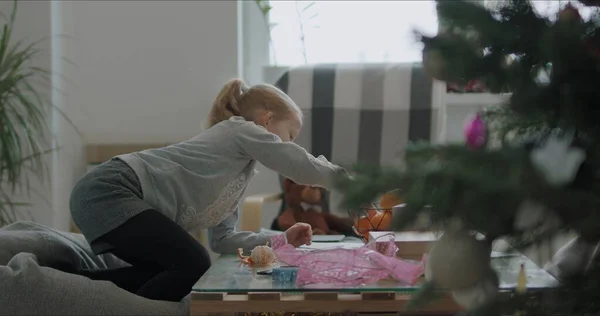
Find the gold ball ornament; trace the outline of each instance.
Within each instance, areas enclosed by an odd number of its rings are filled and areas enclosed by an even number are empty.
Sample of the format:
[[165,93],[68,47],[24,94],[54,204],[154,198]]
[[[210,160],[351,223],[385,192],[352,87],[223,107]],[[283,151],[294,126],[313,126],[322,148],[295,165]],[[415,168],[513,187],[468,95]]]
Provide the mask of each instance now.
[[443,81],[447,78],[446,71],[447,68],[445,60],[440,50],[435,49],[425,49],[422,53],[423,62],[423,66],[428,75],[435,79]]
[[271,247],[264,245],[266,246],[258,246],[254,248],[251,252],[250,257],[254,265],[259,266],[263,266],[272,264],[275,260],[276,256]]
[[447,230],[437,242],[432,247],[426,260],[425,273],[426,279],[431,280],[436,283],[439,287],[452,290],[458,290],[471,288],[480,282],[489,271],[491,262],[490,254],[490,248],[482,241],[477,240],[465,230]]

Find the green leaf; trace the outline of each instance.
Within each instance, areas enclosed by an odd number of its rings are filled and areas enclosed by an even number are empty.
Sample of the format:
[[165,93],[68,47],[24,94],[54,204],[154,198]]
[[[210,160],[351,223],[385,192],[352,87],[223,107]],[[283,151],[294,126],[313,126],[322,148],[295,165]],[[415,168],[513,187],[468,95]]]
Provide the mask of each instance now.
[[269,13],[272,9],[273,8],[269,5],[265,5],[264,7],[263,5],[262,11],[264,15],[265,13],[265,15]]
[[255,2],[260,10],[261,10],[262,14],[266,16],[272,10],[272,6],[270,5],[268,0],[255,0]]

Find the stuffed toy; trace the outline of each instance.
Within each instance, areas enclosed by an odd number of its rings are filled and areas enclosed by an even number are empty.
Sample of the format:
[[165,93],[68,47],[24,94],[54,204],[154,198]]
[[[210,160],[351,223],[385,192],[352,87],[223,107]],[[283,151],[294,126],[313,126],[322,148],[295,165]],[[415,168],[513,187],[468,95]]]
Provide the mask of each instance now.
[[287,208],[281,214],[277,219],[278,225],[281,230],[286,230],[298,222],[303,222],[311,225],[314,235],[332,235],[337,234],[354,235],[352,228],[352,220],[344,218],[322,211],[323,198],[321,189],[316,187],[307,186],[298,184],[289,179],[285,179],[283,184],[285,200]]

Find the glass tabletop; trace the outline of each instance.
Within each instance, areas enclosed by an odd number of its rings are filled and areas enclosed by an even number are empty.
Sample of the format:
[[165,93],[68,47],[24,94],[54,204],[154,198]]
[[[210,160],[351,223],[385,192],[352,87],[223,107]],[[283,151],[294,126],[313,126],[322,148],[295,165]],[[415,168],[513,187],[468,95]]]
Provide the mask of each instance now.
[[[332,292],[348,293],[367,292],[412,292],[418,290],[420,282],[415,285],[409,285],[390,280],[384,280],[374,283],[357,286],[348,286],[336,284],[319,284],[298,286],[293,284],[282,285],[272,283],[272,276],[257,274],[262,269],[255,269],[241,263],[238,257],[234,255],[222,255],[215,261],[211,267],[192,289],[197,292],[217,292],[236,293],[259,292]],[[524,264],[528,280],[527,288],[531,290],[556,287],[558,281],[523,255],[492,252],[492,266],[498,274],[501,289],[507,290],[515,287],[518,274],[522,263]]]

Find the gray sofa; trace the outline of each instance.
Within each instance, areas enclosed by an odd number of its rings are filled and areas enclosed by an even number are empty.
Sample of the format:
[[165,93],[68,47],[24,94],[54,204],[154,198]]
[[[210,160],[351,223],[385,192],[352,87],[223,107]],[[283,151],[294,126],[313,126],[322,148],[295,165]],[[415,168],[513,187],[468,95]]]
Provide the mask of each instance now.
[[0,315],[189,315],[189,297],[178,303],[149,300],[125,291],[106,281],[94,281],[84,277],[63,271],[73,272],[83,268],[92,269],[112,268],[126,266],[126,263],[109,254],[100,256],[94,255],[82,235],[55,230],[33,222],[17,222],[0,229]]

